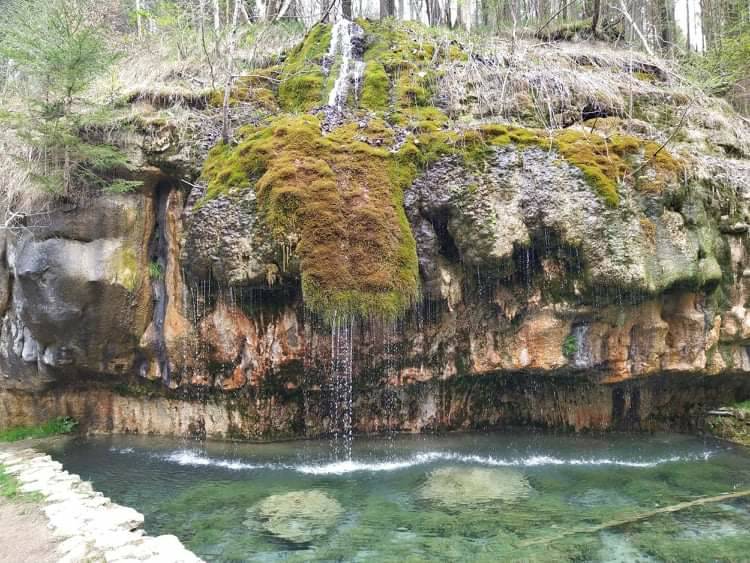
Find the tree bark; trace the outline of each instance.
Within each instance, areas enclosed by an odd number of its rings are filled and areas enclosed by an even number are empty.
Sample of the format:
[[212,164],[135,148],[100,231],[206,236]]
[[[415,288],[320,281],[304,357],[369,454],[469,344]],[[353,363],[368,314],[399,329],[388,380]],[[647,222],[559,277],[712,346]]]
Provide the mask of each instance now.
[[139,39],[143,38],[142,37],[142,17],[141,13],[142,9],[142,0],[136,0],[136,14],[137,34]]
[[238,29],[238,22],[240,11],[239,6],[240,0],[235,0],[234,8],[227,50],[227,74],[224,91],[222,119],[222,138],[225,143],[229,143],[230,139],[229,105],[234,78],[233,72],[237,31]]
[[598,29],[599,22],[601,9],[601,0],[594,0],[592,8],[592,27],[591,25],[593,35],[596,36]]
[[670,49],[674,41],[673,25],[674,7],[672,4],[671,0],[658,0],[659,42],[661,49],[666,51]]
[[[380,0],[380,18],[392,17],[395,12],[395,4],[394,0]],[[350,8],[351,10],[351,3]]]

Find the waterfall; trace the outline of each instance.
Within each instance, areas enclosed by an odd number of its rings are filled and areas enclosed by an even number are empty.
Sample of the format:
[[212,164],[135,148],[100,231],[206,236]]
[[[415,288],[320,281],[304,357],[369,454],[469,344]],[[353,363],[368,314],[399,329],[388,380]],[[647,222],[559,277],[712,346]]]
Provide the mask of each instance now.
[[332,448],[335,459],[341,459],[350,460],[352,455],[353,432],[352,428],[353,400],[352,386],[353,356],[352,335],[353,331],[353,318],[349,316],[345,317],[334,315],[331,325],[331,347],[330,380],[332,395],[331,421],[332,425]]
[[578,368],[589,368],[593,366],[593,358],[588,335],[590,327],[588,324],[581,324],[573,327],[572,334],[575,337],[577,346],[573,359],[573,365]]
[[354,86],[355,96],[358,90],[364,70],[364,63],[361,59],[363,51],[364,31],[359,25],[340,16],[333,26],[331,41],[327,58],[333,63],[340,54],[341,59],[338,75],[329,95],[328,106],[340,110],[346,103],[350,87]]

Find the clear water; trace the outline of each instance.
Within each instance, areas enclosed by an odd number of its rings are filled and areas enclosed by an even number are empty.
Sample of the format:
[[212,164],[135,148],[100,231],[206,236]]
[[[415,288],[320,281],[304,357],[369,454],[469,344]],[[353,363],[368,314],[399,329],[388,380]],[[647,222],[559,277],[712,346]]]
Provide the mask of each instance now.
[[[596,531],[591,527],[704,496],[750,489],[750,456],[747,450],[684,435],[614,435],[595,437],[525,433],[492,433],[355,439],[351,461],[331,460],[328,441],[257,444],[196,443],[154,438],[113,437],[73,441],[52,447],[49,453],[116,501],[136,508],[146,515],[146,529],[153,534],[172,533],[207,561],[566,561],[734,561],[750,559],[750,498],[728,500]],[[300,493],[291,511],[284,511],[291,499],[290,492]]]

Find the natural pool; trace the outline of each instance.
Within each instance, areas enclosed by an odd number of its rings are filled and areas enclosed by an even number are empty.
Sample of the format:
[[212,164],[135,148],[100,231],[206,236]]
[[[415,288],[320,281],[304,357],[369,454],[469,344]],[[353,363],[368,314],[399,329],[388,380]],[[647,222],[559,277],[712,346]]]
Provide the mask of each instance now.
[[595,530],[595,526],[622,520],[701,497],[750,489],[750,452],[721,442],[677,434],[584,436],[517,432],[356,439],[350,462],[331,459],[327,440],[262,444],[199,443],[155,438],[118,437],[75,440],[52,446],[48,452],[114,500],[144,512],[149,534],[175,533],[190,549],[209,561],[497,561],[510,559],[548,561],[733,561],[750,559],[750,496],[650,516],[644,520]]

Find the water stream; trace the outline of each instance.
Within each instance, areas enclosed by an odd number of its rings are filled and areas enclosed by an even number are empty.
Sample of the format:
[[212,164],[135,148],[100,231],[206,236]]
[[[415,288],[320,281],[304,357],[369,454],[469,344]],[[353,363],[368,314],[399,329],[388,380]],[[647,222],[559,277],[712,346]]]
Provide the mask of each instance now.
[[[750,552],[750,500],[729,500],[654,517],[627,525],[554,539],[564,532],[632,516],[696,498],[750,488],[750,456],[747,451],[721,442],[674,434],[583,436],[522,432],[360,438],[351,445],[350,457],[331,459],[327,440],[262,444],[198,443],[156,438],[112,437],[67,442],[52,448],[51,454],[113,499],[144,512],[149,533],[173,533],[207,561],[498,561],[511,559],[529,561],[681,561],[744,560]],[[346,340],[346,327],[340,327],[342,341]]]
[[364,39],[364,30],[358,25],[340,16],[332,27],[332,35],[328,55],[329,61],[335,61],[340,58],[337,77],[329,95],[328,106],[340,110],[346,103],[350,89],[353,85],[355,94],[358,92],[365,65],[361,59],[362,49],[357,47]]

